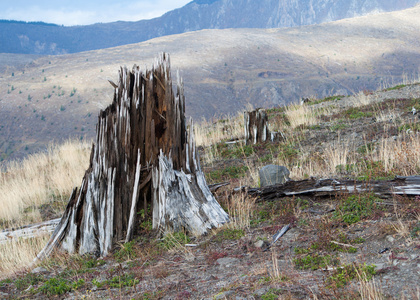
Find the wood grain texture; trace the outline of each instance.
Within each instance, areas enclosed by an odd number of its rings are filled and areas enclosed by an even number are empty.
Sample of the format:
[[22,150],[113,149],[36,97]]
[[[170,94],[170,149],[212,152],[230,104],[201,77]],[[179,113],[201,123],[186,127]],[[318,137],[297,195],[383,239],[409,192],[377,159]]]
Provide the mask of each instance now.
[[[113,103],[104,110],[100,112],[98,118],[96,142],[92,147],[90,165],[84,176],[80,189],[75,189],[64,214],[49,243],[38,257],[43,258],[56,248],[73,253],[93,253],[98,256],[106,256],[119,241],[129,242],[136,233],[136,217],[142,208],[146,214],[150,211],[154,229],[186,230],[194,234],[204,234],[210,229],[221,225],[229,221],[229,217],[213,197],[206,183],[195,147],[192,121],[187,127],[185,117],[185,103],[182,80],[178,81],[175,92],[172,85],[169,56],[162,53],[153,68],[143,72],[135,65],[131,71],[126,68],[121,68],[119,74],[119,83],[115,89]],[[142,196],[144,205],[136,205]]]

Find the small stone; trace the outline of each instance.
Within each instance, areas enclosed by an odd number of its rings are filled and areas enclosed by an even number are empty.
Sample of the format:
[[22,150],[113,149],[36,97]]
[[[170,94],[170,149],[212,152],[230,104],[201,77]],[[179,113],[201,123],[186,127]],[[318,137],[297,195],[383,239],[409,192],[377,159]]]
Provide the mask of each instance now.
[[46,269],[42,267],[36,267],[38,268],[34,268],[31,272],[33,274],[45,273],[48,272],[47,269]]
[[257,248],[264,248],[268,247],[269,243],[263,240],[258,240],[258,241],[254,243],[254,246]]
[[391,243],[392,243],[396,240],[391,236],[389,234],[386,238],[387,241]]

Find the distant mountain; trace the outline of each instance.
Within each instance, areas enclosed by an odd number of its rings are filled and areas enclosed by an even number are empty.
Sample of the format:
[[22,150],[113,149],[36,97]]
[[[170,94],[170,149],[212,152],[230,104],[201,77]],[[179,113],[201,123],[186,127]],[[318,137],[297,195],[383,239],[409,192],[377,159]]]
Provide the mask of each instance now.
[[75,26],[67,27],[38,22],[0,21],[0,53],[43,54],[56,54],[75,53],[84,51],[100,49],[140,42],[157,37],[206,29],[245,28],[277,28],[316,24],[379,12],[386,12],[405,9],[411,7],[420,2],[419,0],[322,0],[316,1],[310,0],[195,0],[181,8],[169,12],[158,18],[133,22],[125,22],[101,23],[85,26]]

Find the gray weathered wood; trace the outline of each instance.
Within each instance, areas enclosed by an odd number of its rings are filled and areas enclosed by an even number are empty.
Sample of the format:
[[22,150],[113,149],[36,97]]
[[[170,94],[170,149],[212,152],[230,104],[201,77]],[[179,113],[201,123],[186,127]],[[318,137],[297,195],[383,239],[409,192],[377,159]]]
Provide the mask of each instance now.
[[[73,253],[93,253],[99,256],[105,256],[111,251],[116,243],[122,241],[128,242],[136,232],[136,217],[142,208],[146,215],[151,206],[152,215],[147,216],[153,220],[153,229],[176,230],[184,229],[195,234],[202,234],[229,221],[229,217],[212,195],[207,185],[199,163],[198,153],[195,147],[192,122],[187,126],[185,118],[185,103],[182,81],[178,81],[176,93],[172,86],[169,58],[167,54],[162,54],[154,67],[150,70],[143,72],[135,65],[131,71],[122,67],[119,74],[119,82],[115,88],[113,103],[103,111],[99,112],[96,141],[92,147],[90,165],[84,176],[80,189],[75,189],[64,214],[52,236],[50,241],[38,257],[43,258],[56,248]],[[136,205],[142,196],[144,205]]]
[[34,238],[38,236],[46,235],[47,234],[51,234],[55,229],[57,225],[60,221],[60,218],[57,219],[50,220],[43,222],[29,225],[16,228],[7,229],[0,231],[0,244],[8,243],[6,242],[10,241],[14,241],[19,239]]
[[367,192],[371,192],[383,198],[388,198],[394,195],[399,195],[416,196],[420,195],[420,176],[410,176],[408,177],[397,177],[392,180],[375,180],[370,182],[353,180],[327,179],[317,180],[313,178],[299,181],[289,181],[284,184],[264,187],[262,188],[252,188],[248,189],[248,194],[258,197],[260,201],[268,200],[278,198],[297,195],[313,196],[317,197],[328,196],[334,196],[338,194],[347,194]]
[[253,111],[248,112],[248,111],[244,112],[244,118],[245,140],[247,145],[251,144],[255,144],[260,142],[264,142],[272,136],[268,128],[268,118],[265,110],[259,108]]

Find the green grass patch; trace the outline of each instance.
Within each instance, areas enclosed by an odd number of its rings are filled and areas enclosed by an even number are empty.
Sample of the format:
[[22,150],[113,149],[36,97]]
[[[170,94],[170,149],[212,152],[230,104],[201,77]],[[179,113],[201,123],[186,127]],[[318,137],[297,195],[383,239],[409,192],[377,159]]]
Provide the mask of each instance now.
[[102,281],[98,281],[97,279],[92,279],[92,284],[99,288],[107,287],[112,288],[118,288],[120,289],[124,287],[132,287],[139,283],[140,281],[132,274],[122,274],[124,275],[119,275],[115,276],[111,279]]
[[27,289],[30,285],[34,286],[41,282],[45,281],[45,280],[44,276],[37,274],[28,273],[24,276],[16,279],[14,283],[17,289],[19,290],[23,290]]
[[367,281],[371,280],[376,273],[375,268],[377,267],[374,265],[370,265],[362,264],[364,265],[349,264],[336,269],[333,274],[327,278],[327,283],[329,288],[340,288],[346,285],[351,281],[356,278],[360,278]]
[[410,130],[410,131],[415,132],[420,131],[420,122],[416,123],[408,123],[398,127],[399,132],[406,132]]
[[245,236],[245,234],[244,230],[240,229],[234,229],[226,228],[226,229],[219,231],[216,236],[216,241],[220,242],[224,240],[237,240],[244,236]]
[[134,240],[127,243],[122,244],[120,249],[113,254],[114,258],[117,262],[121,262],[129,260],[131,260],[137,256],[137,248],[136,241]]
[[326,268],[328,266],[337,266],[339,263],[339,259],[330,255],[322,255],[315,253],[307,255],[306,255],[302,257],[298,257],[293,259],[293,263],[294,263],[296,268],[298,269],[305,270],[309,269],[314,270]]
[[336,124],[330,126],[330,130],[333,131],[337,131],[345,129],[349,127],[349,125],[343,122],[345,121],[341,120],[339,122],[338,120]]
[[373,151],[375,147],[375,143],[369,142],[362,146],[357,149],[356,151],[361,154],[365,154],[369,153]]
[[72,290],[76,290],[84,286],[85,282],[83,279],[81,279],[72,282],[63,278],[59,278],[53,277],[48,280],[38,289],[40,292],[49,296],[56,295],[61,295],[66,293]]
[[378,198],[373,194],[360,194],[356,195],[351,195],[343,200],[342,200],[337,209],[332,216],[339,221],[348,224],[348,225],[356,223],[364,219],[367,219],[373,215],[380,209],[377,204],[378,202],[382,202],[382,199]]
[[165,250],[170,250],[178,247],[181,245],[187,244],[191,242],[191,239],[183,232],[179,231],[179,232],[170,233],[165,235],[162,240],[158,242],[158,247]]
[[248,166],[229,166],[224,169],[218,170],[214,170],[205,174],[206,175],[206,179],[210,181],[211,182],[219,182],[232,179],[235,178],[243,178],[246,174],[248,170]]
[[359,119],[364,118],[373,117],[373,113],[360,110],[360,108],[357,108],[353,107],[344,111],[343,114],[349,119]]

